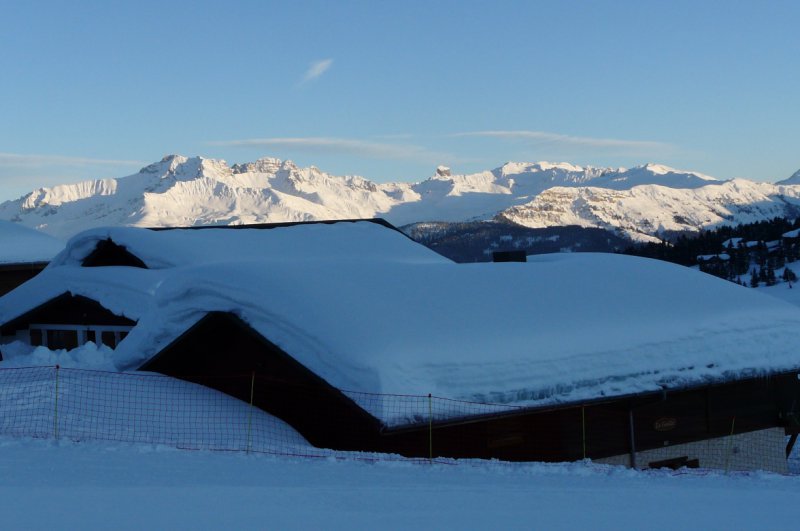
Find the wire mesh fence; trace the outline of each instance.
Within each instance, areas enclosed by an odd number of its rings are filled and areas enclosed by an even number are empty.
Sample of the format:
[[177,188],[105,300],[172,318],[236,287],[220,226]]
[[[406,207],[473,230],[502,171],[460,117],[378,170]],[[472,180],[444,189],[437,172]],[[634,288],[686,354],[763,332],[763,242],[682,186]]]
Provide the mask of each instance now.
[[392,427],[446,421],[451,419],[516,412],[525,409],[523,406],[458,400],[427,395],[380,394],[349,391],[344,390],[342,393],[367,412],[383,421],[388,427]]
[[[248,452],[293,456],[386,460],[398,459],[397,453],[428,461],[441,457],[494,457],[499,459],[556,461],[589,458],[597,462],[641,468],[713,468],[723,470],[768,470],[781,473],[800,474],[800,451],[788,443],[794,443],[782,427],[758,424],[754,417],[743,416],[719,419],[708,436],[699,439],[680,434],[696,433],[693,426],[714,424],[707,416],[684,414],[679,420],[644,407],[636,411],[616,408],[605,404],[580,405],[543,411],[512,405],[470,402],[425,395],[388,395],[341,391],[359,408],[382,421],[379,436],[358,443],[356,419],[336,416],[339,410],[325,408],[324,399],[300,412],[306,425],[334,426],[357,441],[348,451],[327,449],[312,444],[292,426],[254,405],[259,389],[274,387],[274,382],[249,376],[218,378],[207,386],[153,373],[121,373],[51,367],[0,369],[0,436],[155,444],[184,449]],[[235,383],[249,385],[250,402],[219,391]],[[292,404],[277,404],[278,410],[290,411]],[[281,402],[280,394],[270,398]]]

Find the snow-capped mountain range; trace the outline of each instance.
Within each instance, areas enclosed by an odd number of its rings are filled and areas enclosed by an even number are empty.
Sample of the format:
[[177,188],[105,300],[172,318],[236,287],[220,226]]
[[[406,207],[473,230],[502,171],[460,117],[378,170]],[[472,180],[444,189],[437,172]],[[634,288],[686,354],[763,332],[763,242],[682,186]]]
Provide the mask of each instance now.
[[88,228],[102,225],[179,226],[359,218],[380,216],[397,225],[428,221],[503,220],[534,228],[571,225],[609,229],[638,240],[654,238],[675,231],[694,231],[713,225],[755,221],[780,216],[796,216],[800,211],[800,172],[779,184],[759,183],[741,179],[723,181],[695,172],[683,171],[652,163],[630,169],[585,167],[564,163],[507,163],[494,170],[465,175],[452,175],[447,167],[439,167],[431,178],[412,183],[376,183],[357,176],[333,176],[314,167],[300,168],[290,161],[268,158],[231,166],[221,160],[170,155],[133,175],[37,189],[18,199],[0,204],[0,219],[13,221],[64,238]]

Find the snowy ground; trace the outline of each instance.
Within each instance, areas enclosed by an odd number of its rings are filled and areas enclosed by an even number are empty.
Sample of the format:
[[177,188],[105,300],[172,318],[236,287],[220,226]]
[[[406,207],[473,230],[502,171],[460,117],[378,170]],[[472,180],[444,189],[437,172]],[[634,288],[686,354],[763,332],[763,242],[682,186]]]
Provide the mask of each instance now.
[[800,478],[761,474],[643,472],[581,463],[560,465],[463,462],[459,465],[288,459],[257,455],[181,451],[158,447],[0,438],[0,520],[4,529],[526,529],[790,529],[795,523],[800,494]]
[[756,289],[761,292],[781,299],[787,302],[800,306],[800,284],[793,284],[790,289],[789,284],[781,282],[773,286],[762,286]]

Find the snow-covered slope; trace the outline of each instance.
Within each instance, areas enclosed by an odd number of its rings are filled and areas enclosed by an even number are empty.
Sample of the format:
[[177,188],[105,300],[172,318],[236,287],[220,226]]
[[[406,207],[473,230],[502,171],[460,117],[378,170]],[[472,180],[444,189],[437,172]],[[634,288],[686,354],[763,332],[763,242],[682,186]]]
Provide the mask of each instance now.
[[647,184],[624,190],[613,190],[591,186],[578,188],[556,187],[545,191],[527,204],[510,208],[500,214],[498,218],[532,228],[572,225],[603,228],[618,231],[638,240],[647,240],[672,231],[695,231],[714,225],[746,223],[786,216],[795,217],[800,211],[800,186],[778,185],[735,179],[724,183],[690,189],[671,188],[661,185]]
[[90,227],[115,225],[146,226],[185,226],[382,217],[397,225],[426,221],[454,221],[485,220],[497,217],[533,228],[570,225],[610,229],[637,239],[651,239],[670,231],[694,231],[717,224],[750,222],[780,216],[800,215],[800,178],[798,174],[778,184],[757,183],[741,179],[723,182],[696,172],[678,170],[652,163],[630,169],[585,167],[564,163],[508,163],[494,170],[465,175],[451,175],[449,168],[439,167],[432,177],[415,183],[375,183],[357,176],[336,177],[314,167],[300,168],[290,162],[267,157],[252,163],[229,165],[224,161],[171,155],[131,176],[38,189],[17,200],[0,204],[0,217],[65,238]]
[[47,262],[64,248],[64,242],[47,234],[6,221],[0,221],[0,264]]

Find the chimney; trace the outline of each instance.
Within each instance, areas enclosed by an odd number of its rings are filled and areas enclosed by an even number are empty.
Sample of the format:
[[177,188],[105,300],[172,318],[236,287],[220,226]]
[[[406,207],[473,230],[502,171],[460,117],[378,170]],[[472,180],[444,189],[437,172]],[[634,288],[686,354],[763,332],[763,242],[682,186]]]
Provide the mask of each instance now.
[[496,251],[492,253],[492,262],[527,262],[527,258],[526,251]]

